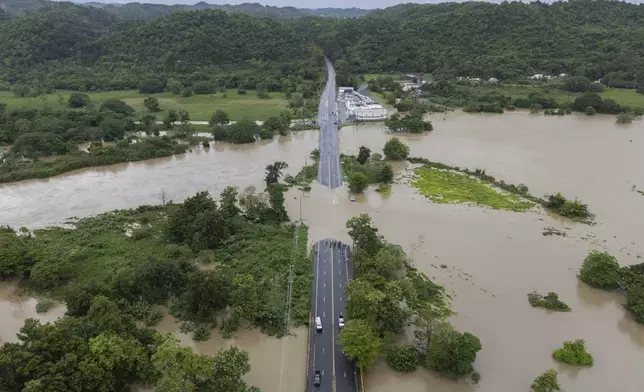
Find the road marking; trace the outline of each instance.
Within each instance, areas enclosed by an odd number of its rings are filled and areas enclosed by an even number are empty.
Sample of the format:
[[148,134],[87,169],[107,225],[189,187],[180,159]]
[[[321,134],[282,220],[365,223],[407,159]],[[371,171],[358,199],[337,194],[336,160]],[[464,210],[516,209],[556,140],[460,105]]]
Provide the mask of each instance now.
[[342,296],[340,296],[340,302],[342,302]]
[[[336,391],[335,367],[335,328],[332,328],[333,333],[332,340],[332,353],[333,351],[332,360],[333,367],[332,380],[332,391]],[[335,322],[334,309],[334,301],[331,301],[331,312],[332,322]],[[334,288],[333,279],[333,274],[331,274],[331,288],[332,298],[334,297],[334,293],[333,286]],[[331,252],[331,264],[333,260],[333,252]]]
[[324,289],[326,286],[326,284],[324,282],[323,285]]
[[325,297],[323,297],[323,302],[325,302]]
[[323,313],[323,317],[325,318],[326,317],[326,313],[324,311]]
[[344,373],[344,377],[346,378],[347,377],[346,370]]

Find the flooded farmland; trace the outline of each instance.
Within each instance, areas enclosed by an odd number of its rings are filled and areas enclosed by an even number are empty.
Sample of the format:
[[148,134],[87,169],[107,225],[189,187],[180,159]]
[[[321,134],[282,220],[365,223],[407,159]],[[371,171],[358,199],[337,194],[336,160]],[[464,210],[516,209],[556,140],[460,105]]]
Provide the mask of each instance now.
[[[624,392],[644,390],[644,374],[638,369],[644,361],[644,326],[636,324],[622,306],[622,296],[594,290],[577,282],[576,274],[589,249],[611,251],[623,265],[644,262],[644,197],[632,189],[644,189],[644,124],[616,125],[612,116],[533,116],[523,112],[500,115],[469,115],[456,113],[432,116],[435,131],[428,135],[400,135],[411,147],[412,155],[456,166],[486,169],[488,173],[509,183],[525,183],[534,195],[561,192],[568,198],[579,197],[596,216],[597,226],[578,224],[543,213],[519,213],[456,205],[433,205],[407,185],[394,185],[388,197],[371,190],[351,204],[345,189],[332,191],[314,185],[311,193],[289,192],[287,202],[290,216],[299,218],[301,201],[302,218],[310,228],[310,242],[330,236],[348,240],[344,224],[348,218],[364,212],[372,215],[375,225],[390,242],[401,244],[418,268],[445,286],[453,297],[453,324],[480,337],[483,347],[474,366],[482,375],[478,392],[526,391],[534,377],[551,367],[559,371],[562,388],[569,392],[605,391]],[[217,195],[226,185],[262,187],[264,166],[279,159],[289,163],[288,173],[296,174],[318,142],[317,132],[299,132],[275,140],[240,146],[221,144],[176,157],[79,171],[45,180],[33,180],[0,186],[0,225],[39,227],[63,223],[71,216],[81,217],[114,209],[159,202],[158,194],[162,188],[177,202],[204,188]],[[219,341],[218,336],[202,344],[177,336],[201,352],[209,354],[231,342],[250,350],[252,371],[246,380],[266,391],[301,390],[304,380],[291,374],[305,361],[306,333],[298,333],[283,351],[284,342],[247,330],[233,341]],[[421,370],[411,374],[394,373],[382,362],[366,374],[365,385],[368,392],[383,392],[398,389],[410,392],[457,392],[475,390],[471,384],[448,381]],[[342,152],[355,153],[361,144],[379,152],[389,136],[380,124],[344,128],[339,132]],[[596,362],[592,368],[576,369],[556,364],[550,355],[564,340],[584,339]],[[529,306],[526,293],[555,291],[572,309],[571,313],[553,314]],[[15,317],[16,323],[28,316],[16,313],[4,296],[0,298],[0,313]],[[567,237],[543,236],[545,227],[554,227],[567,233]],[[290,377],[280,377],[281,355],[286,352]],[[2,327],[2,338],[8,341],[17,330]],[[176,333],[168,317],[160,328]],[[400,173],[407,165],[401,164],[395,168]]]

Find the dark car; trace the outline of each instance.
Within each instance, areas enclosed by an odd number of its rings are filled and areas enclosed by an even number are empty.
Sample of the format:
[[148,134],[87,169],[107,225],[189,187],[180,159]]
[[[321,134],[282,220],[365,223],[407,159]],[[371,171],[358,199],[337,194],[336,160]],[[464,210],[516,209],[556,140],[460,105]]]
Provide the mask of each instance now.
[[319,387],[321,384],[321,372],[319,371],[315,371],[314,378],[314,385],[315,387]]

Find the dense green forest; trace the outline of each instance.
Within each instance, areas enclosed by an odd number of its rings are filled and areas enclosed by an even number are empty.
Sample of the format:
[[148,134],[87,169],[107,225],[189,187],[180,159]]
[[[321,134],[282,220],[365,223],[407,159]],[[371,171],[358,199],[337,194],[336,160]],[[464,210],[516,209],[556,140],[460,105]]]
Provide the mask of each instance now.
[[[245,3],[236,5],[224,4],[209,4],[202,1],[193,5],[181,4],[172,5],[141,3],[135,2],[124,4],[109,4],[109,2],[85,2],[85,6],[102,8],[114,14],[122,20],[153,20],[172,13],[183,11],[197,11],[211,9],[218,9],[230,12],[241,12],[256,16],[277,18],[284,19],[315,15],[316,16],[341,18],[348,17],[357,17],[367,14],[370,10],[354,8],[341,9],[335,8],[306,9],[291,7],[279,7],[267,6],[256,3]],[[2,0],[0,3],[9,14],[22,15],[26,13],[55,5],[53,1],[41,0]]]
[[0,22],[0,58],[0,85],[24,84],[48,84],[58,88],[93,90],[135,88],[144,77],[174,78],[189,86],[198,81],[216,79],[232,88],[242,79],[253,78],[269,82],[275,92],[281,90],[280,79],[296,74],[310,80],[323,72],[322,54],[327,54],[336,62],[339,76],[361,73],[406,72],[432,73],[434,77],[444,79],[457,76],[488,77],[511,80],[538,73],[580,75],[592,80],[600,79],[614,87],[631,86],[638,80],[644,80],[644,58],[641,44],[644,40],[644,6],[612,1],[575,0],[568,2],[523,4],[518,2],[498,4],[478,2],[425,5],[405,4],[373,12],[358,18],[325,18],[312,16],[290,19],[256,17],[244,13],[215,10],[177,12],[152,21],[133,20],[125,22],[115,14],[105,9],[62,4]]

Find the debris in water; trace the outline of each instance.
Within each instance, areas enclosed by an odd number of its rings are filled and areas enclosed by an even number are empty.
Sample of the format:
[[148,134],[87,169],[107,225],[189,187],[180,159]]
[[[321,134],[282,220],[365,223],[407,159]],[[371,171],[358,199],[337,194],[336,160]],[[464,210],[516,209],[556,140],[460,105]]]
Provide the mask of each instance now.
[[563,237],[567,237],[568,236],[567,233],[557,229],[553,227],[546,227],[542,233],[543,236],[548,236],[555,235]]

